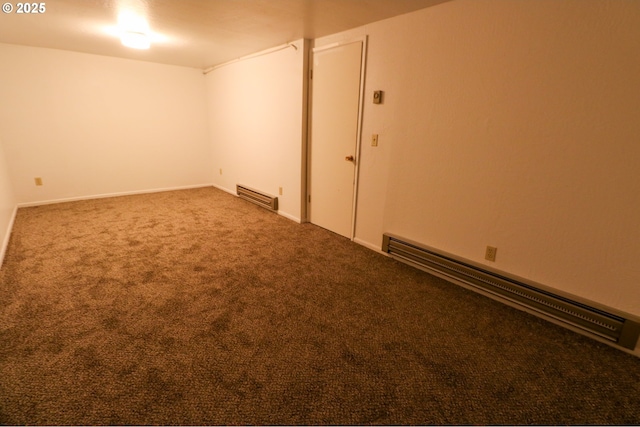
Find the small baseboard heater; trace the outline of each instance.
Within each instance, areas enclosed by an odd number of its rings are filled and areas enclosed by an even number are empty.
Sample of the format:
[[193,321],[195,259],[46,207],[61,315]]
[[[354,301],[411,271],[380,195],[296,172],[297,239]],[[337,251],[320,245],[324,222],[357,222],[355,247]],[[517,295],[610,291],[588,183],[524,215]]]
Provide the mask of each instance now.
[[544,290],[542,285],[527,283],[522,280],[478,267],[469,262],[413,242],[385,233],[383,237],[382,251],[388,253],[395,259],[428,272],[433,273],[449,281],[491,294],[500,299],[505,299],[520,306],[530,312],[548,320],[552,319],[587,335],[594,336],[621,347],[631,350],[635,350],[640,334],[640,319],[630,319],[628,315],[615,314],[601,308],[596,308],[587,303],[582,302]]
[[273,211],[278,211],[278,198],[242,185],[237,184],[236,189],[237,195],[241,198]]

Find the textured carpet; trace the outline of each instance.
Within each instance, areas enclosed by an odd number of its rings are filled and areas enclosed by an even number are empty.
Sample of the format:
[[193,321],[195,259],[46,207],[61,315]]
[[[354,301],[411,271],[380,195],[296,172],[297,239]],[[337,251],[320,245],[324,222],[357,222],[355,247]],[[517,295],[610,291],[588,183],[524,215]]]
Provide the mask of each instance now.
[[213,188],[189,190],[59,204],[19,209],[0,280],[0,424],[628,424],[640,424],[640,359],[581,336],[419,271],[310,224],[300,225]]

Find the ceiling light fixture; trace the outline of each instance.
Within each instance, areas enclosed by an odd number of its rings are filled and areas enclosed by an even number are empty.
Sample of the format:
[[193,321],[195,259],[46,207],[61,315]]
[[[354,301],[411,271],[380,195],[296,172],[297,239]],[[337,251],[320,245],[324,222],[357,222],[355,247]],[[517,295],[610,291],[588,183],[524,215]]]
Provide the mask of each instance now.
[[121,41],[123,45],[131,48],[140,49],[150,49],[150,40],[148,35],[144,33],[133,31],[124,31],[121,36]]
[[125,46],[137,49],[149,49],[150,45],[149,26],[144,18],[129,11],[123,11],[118,18],[118,25],[120,32],[121,43]]

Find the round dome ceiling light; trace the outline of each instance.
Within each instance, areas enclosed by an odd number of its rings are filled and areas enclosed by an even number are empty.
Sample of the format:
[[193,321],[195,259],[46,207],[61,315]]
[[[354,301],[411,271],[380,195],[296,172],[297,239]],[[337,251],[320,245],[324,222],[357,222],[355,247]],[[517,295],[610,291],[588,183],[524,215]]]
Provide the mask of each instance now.
[[138,49],[150,49],[150,40],[148,35],[144,33],[140,32],[132,31],[124,31],[121,36],[121,41],[123,45],[131,48]]

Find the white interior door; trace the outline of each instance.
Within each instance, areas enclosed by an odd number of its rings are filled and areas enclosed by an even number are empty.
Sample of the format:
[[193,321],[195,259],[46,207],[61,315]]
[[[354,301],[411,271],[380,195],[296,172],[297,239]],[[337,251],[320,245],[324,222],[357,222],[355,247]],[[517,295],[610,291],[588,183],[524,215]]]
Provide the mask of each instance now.
[[309,193],[309,218],[312,223],[344,236],[352,238],[355,187],[361,90],[361,83],[363,60],[363,41],[349,43],[313,51],[312,66],[310,134]]

